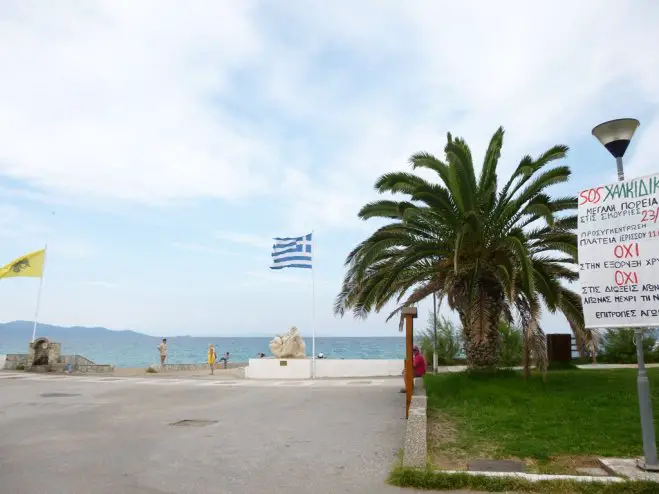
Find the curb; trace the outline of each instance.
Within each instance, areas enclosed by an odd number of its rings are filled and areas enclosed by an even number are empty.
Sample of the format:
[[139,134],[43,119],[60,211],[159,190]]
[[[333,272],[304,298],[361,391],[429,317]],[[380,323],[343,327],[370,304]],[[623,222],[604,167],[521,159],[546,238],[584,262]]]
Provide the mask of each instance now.
[[415,385],[406,425],[404,446],[402,463],[404,467],[421,468],[426,466],[427,462],[427,397],[423,379],[418,379]]
[[511,478],[516,478],[526,480],[530,482],[547,481],[566,480],[578,482],[590,482],[613,483],[624,482],[625,478],[617,477],[591,476],[580,476],[553,474],[538,474],[519,472],[501,472],[479,471],[452,471],[436,470],[435,473],[439,474],[460,475],[481,476],[488,477]]

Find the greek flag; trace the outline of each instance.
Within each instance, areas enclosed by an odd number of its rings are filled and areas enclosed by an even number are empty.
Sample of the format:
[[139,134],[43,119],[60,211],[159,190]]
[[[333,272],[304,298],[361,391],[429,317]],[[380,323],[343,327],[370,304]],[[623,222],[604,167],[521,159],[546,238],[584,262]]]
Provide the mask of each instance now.
[[271,269],[296,268],[303,268],[312,269],[312,233],[303,236],[297,237],[274,238]]

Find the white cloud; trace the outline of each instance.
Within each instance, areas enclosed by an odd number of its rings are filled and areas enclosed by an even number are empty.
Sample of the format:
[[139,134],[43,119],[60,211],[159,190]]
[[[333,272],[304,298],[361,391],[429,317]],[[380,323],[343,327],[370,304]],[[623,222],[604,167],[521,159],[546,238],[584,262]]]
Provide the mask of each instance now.
[[[298,270],[294,269],[284,270],[270,270],[265,265],[263,270],[253,271],[247,271],[244,275],[244,279],[242,283],[243,287],[254,286],[269,285],[276,286],[279,284],[294,284],[303,287],[302,290],[306,292],[310,290],[312,281],[311,273],[307,270]],[[317,276],[314,282],[317,287],[328,286],[335,286],[335,283],[322,279]]]
[[225,255],[231,254],[231,253],[217,248],[212,246],[193,243],[183,242],[172,242],[171,245],[179,249],[202,253],[222,254]]
[[117,283],[102,281],[85,281],[84,284],[86,285],[99,287],[108,288],[115,288],[119,286]]
[[[0,172],[46,190],[98,199],[115,198],[153,203],[208,197],[231,198],[272,193],[285,163],[282,191],[298,190],[292,206],[291,228],[356,226],[355,213],[364,200],[373,196],[372,183],[381,172],[406,167],[407,156],[420,149],[440,152],[446,129],[468,138],[478,160],[489,136],[502,123],[508,130],[504,157],[509,165],[524,153],[587,135],[593,124],[624,111],[647,111],[647,105],[659,103],[659,59],[653,55],[658,5],[593,1],[541,4],[510,0],[494,4],[415,1],[412,6],[394,1],[289,3],[279,4],[264,17],[256,2],[182,4],[154,2],[57,3],[35,9],[25,2],[4,3],[0,12],[5,20],[0,36],[0,63],[12,77],[0,79]],[[249,120],[226,110],[222,103],[248,104],[238,99],[236,73],[261,74],[253,94],[268,102],[266,118]],[[317,132],[330,151],[316,151],[315,144],[297,136],[292,157],[285,154],[283,138],[266,130],[279,118],[289,119]],[[655,162],[658,125],[644,125],[634,150],[648,162]],[[335,59],[327,69],[324,57],[333,49]]]
[[243,286],[266,285],[289,284],[309,284],[309,276],[305,277],[297,274],[283,273],[281,271],[265,270],[259,271],[249,271],[245,273],[245,278],[243,282]]
[[243,66],[262,51],[261,40],[251,19],[256,3],[249,1],[234,3],[201,2],[191,6],[153,1],[135,2],[58,3],[36,6],[26,2],[3,3],[0,12],[4,22],[0,31],[0,62],[7,77],[0,79],[0,173],[62,193],[93,198],[111,197],[153,203],[171,199],[207,196],[230,198],[264,190],[269,178],[264,140],[226,114],[215,112],[217,96],[228,90],[230,72]]
[[61,238],[61,237],[53,240],[48,246],[48,256],[52,256],[63,257],[76,260],[89,258],[89,257],[93,256],[95,249],[89,242],[70,238]]
[[6,203],[0,203],[0,237],[16,239],[20,240],[37,236],[43,236],[49,230],[37,216],[12,204]]
[[260,248],[271,247],[273,243],[272,239],[254,234],[237,232],[220,231],[215,233],[215,237],[221,240],[233,243],[242,244]]
[[[304,47],[311,43],[319,53],[319,45],[340,47],[363,57],[364,66],[333,73],[334,81],[322,87],[330,97],[318,98],[318,90],[291,90],[284,102],[306,108],[309,119],[319,118],[333,130],[340,127],[348,137],[337,143],[330,163],[306,182],[304,193],[318,200],[307,209],[295,208],[292,221],[337,227],[357,224],[348,215],[355,217],[358,205],[373,197],[372,184],[380,173],[406,167],[406,159],[415,151],[426,150],[440,154],[447,129],[468,139],[475,159],[479,163],[490,135],[502,124],[507,131],[501,170],[504,174],[526,153],[537,154],[556,142],[573,144],[576,139],[589,138],[592,126],[606,119],[648,112],[656,113],[659,100],[659,58],[653,55],[659,11],[659,5],[600,1],[537,3],[506,1],[495,4],[416,1],[413,7],[394,2],[364,2],[345,8],[338,2],[291,7],[293,18],[305,23]],[[634,149],[648,167],[655,167],[659,156],[655,143],[659,138],[659,126],[654,120],[643,126]],[[355,90],[351,80],[363,80],[369,72],[368,61],[376,65],[387,56],[391,61],[391,74],[378,73],[379,83],[369,85],[369,91],[348,106],[339,104]],[[336,78],[345,81],[345,92],[336,94]],[[302,170],[304,164],[289,164]],[[595,167],[591,162],[578,166]]]

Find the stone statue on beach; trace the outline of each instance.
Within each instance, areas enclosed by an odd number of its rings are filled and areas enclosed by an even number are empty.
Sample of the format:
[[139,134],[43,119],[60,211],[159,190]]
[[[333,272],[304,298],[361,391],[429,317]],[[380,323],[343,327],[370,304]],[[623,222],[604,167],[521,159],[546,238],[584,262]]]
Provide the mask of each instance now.
[[284,335],[278,335],[273,338],[269,344],[272,354],[277,358],[305,358],[306,346],[296,327],[294,326]]

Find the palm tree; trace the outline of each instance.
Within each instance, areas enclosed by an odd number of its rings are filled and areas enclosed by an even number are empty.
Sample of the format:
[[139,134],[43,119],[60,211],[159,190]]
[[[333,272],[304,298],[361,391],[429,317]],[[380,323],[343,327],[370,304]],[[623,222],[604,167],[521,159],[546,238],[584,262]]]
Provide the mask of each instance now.
[[539,323],[543,302],[550,312],[560,311],[565,315],[574,331],[583,332],[583,316],[580,296],[561,283],[577,280],[576,197],[550,197],[545,191],[553,185],[565,182],[571,177],[568,166],[547,166],[567,155],[567,146],[554,146],[536,158],[524,156],[508,180],[499,188],[497,169],[504,136],[503,128],[499,128],[490,140],[479,177],[475,172],[471,152],[465,141],[448,134],[444,161],[428,153],[417,153],[410,158],[411,168],[430,170],[438,176],[438,182],[431,182],[413,173],[399,172],[385,174],[375,182],[377,192],[407,195],[407,200],[381,200],[366,204],[358,214],[361,219],[382,218],[393,221],[378,229],[349,253],[345,262],[347,270],[341,290],[335,302],[335,313],[342,316],[349,310],[357,317],[365,317],[372,311],[378,312],[392,300],[399,306],[388,316],[393,317],[405,306],[415,304],[434,292],[440,297],[445,297],[450,307],[457,311],[464,329],[464,348],[470,367],[493,368],[499,363],[499,323],[502,318],[512,323],[516,314],[524,334],[537,343],[531,346],[537,354],[543,351],[545,337]]

